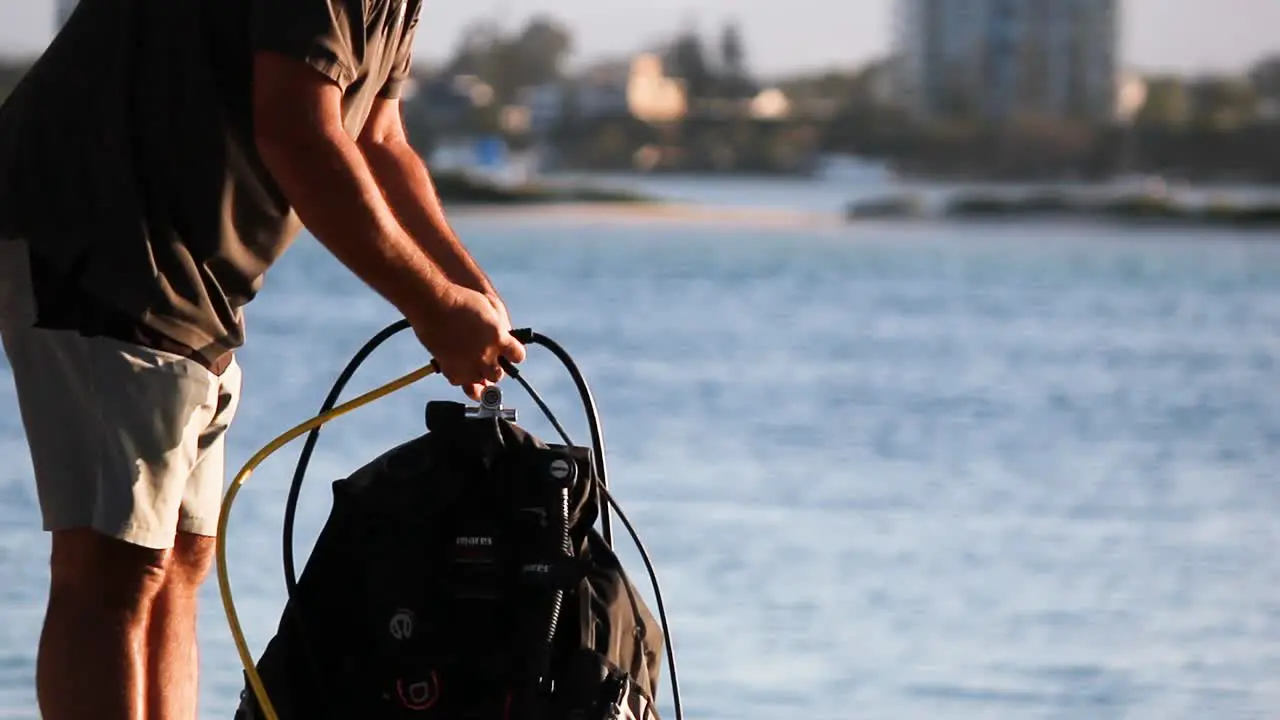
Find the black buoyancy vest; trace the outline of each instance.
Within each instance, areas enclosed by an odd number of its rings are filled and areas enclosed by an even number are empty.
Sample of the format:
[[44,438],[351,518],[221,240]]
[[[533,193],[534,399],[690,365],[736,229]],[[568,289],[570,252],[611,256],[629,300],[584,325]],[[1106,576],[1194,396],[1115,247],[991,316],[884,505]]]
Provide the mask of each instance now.
[[[594,524],[599,515],[599,491],[590,449],[545,443],[507,419],[465,417],[460,403],[435,402],[428,405],[428,432],[385,453],[333,486],[334,504],[273,636],[256,666],[280,720],[613,720],[659,720],[655,703],[664,638],[659,625]],[[261,720],[257,699],[247,684],[234,720]]]

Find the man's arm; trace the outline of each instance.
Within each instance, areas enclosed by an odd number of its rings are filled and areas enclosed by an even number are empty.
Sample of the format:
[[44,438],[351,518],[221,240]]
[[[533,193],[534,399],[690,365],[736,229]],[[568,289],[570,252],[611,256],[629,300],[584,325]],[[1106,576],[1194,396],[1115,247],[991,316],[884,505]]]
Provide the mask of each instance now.
[[341,123],[341,87],[308,65],[275,53],[263,52],[255,55],[253,91],[255,138],[261,157],[305,225],[337,258],[415,324],[431,322],[440,308],[449,304],[453,284],[398,222],[358,146],[346,133]]
[[499,296],[489,280],[450,227],[427,168],[407,139],[398,98],[378,97],[358,143],[391,208],[402,225],[453,282],[486,295],[500,303]]

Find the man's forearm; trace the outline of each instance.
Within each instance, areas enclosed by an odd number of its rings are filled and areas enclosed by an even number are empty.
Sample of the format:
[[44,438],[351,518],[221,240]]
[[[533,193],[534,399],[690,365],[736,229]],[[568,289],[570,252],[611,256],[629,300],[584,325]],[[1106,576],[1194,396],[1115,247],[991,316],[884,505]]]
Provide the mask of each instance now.
[[339,260],[411,320],[423,317],[437,309],[431,305],[448,301],[451,284],[445,274],[402,227],[384,199],[378,183],[356,143],[340,132],[301,128],[259,139],[261,155],[304,224]]
[[496,296],[496,291],[489,280],[450,227],[427,168],[414,149],[404,139],[393,139],[385,142],[367,142],[362,149],[386,197],[388,203],[402,225],[453,282],[486,295]]

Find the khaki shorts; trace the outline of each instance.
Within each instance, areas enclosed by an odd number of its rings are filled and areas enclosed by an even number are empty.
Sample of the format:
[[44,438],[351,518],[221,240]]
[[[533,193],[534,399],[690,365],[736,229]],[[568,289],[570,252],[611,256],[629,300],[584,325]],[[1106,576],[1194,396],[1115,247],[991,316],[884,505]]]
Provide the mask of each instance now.
[[145,548],[171,548],[177,532],[215,536],[225,478],[225,435],[237,408],[241,382],[240,367],[234,362],[220,377],[188,358],[104,337],[87,338],[73,331],[32,328],[34,311],[24,245],[0,239],[0,334],[16,387],[19,408],[30,451],[45,530],[88,528]]

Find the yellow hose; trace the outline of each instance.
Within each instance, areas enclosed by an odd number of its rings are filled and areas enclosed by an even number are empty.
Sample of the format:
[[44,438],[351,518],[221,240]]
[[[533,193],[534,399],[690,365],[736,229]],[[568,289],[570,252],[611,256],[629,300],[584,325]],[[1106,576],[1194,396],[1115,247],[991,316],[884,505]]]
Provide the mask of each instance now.
[[216,543],[217,572],[220,594],[232,636],[238,650],[244,670],[266,720],[280,720],[269,698],[245,639],[234,605],[226,564],[226,544],[227,526],[232,506],[240,488],[255,469],[270,456],[298,437],[347,413],[393,393],[437,372],[437,367],[433,361],[427,365],[355,398],[298,425],[273,440],[251,457],[234,478],[224,497],[218,523]]

